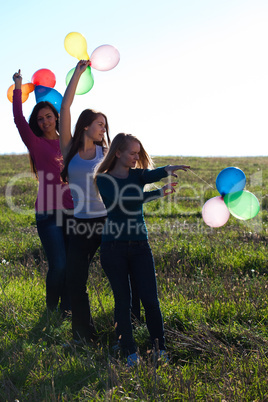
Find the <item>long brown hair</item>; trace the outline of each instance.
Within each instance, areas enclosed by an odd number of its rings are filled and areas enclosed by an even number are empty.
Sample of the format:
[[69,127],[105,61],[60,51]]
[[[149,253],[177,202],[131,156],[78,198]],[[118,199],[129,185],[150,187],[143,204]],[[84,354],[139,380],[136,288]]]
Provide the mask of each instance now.
[[105,173],[113,169],[115,165],[117,159],[116,152],[121,151],[122,152],[126,150],[128,146],[130,141],[134,141],[138,142],[140,146],[139,159],[136,165],[137,168],[145,169],[150,168],[150,169],[154,168],[154,164],[149,154],[145,150],[138,138],[131,134],[120,133],[115,136],[112,142],[108,152],[102,162],[98,166],[95,172],[94,179],[96,183],[96,178],[98,174]]
[[80,115],[77,121],[75,128],[74,135],[73,135],[70,149],[65,159],[64,163],[64,167],[62,171],[61,175],[63,182],[68,182],[68,167],[71,160],[77,153],[83,145],[84,139],[84,129],[92,124],[99,116],[103,116],[105,120],[106,124],[106,131],[107,141],[103,137],[102,141],[96,142],[98,141],[93,142],[97,145],[103,146],[102,147],[105,155],[110,144],[109,130],[107,117],[103,113],[90,109],[85,109]]
[[[59,130],[59,114],[55,107],[49,102],[47,101],[41,101],[35,105],[29,118],[29,126],[34,134],[38,137],[42,137],[43,136],[43,132],[40,128],[38,124],[37,119],[38,114],[41,109],[49,107],[56,118],[56,128],[55,126],[57,133]],[[36,168],[35,163],[30,153],[29,154],[29,158],[31,169],[38,181],[38,173]]]

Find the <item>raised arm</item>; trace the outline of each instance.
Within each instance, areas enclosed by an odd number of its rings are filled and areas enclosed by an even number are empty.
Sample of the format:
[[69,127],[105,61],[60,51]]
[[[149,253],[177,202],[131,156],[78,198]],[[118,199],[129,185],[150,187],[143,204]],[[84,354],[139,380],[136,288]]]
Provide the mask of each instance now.
[[15,88],[13,89],[21,89],[22,80],[21,71],[19,68],[18,72],[14,73],[13,78],[13,79],[15,83]]
[[89,65],[90,61],[88,60],[80,60],[77,65],[75,69],[74,73],[67,87],[63,97],[61,106],[60,115],[60,122],[59,126],[60,136],[60,142],[61,150],[64,160],[68,153],[70,146],[72,138],[71,131],[71,117],[70,108],[74,99],[75,93],[80,77]]
[[21,93],[22,81],[21,70],[17,70],[19,71],[13,74],[13,78],[15,85],[13,92],[13,98],[12,107],[13,111],[14,121],[20,134],[22,140],[28,149],[30,153],[34,153],[34,149],[35,145],[39,140],[39,139],[32,131],[22,112],[22,97]]

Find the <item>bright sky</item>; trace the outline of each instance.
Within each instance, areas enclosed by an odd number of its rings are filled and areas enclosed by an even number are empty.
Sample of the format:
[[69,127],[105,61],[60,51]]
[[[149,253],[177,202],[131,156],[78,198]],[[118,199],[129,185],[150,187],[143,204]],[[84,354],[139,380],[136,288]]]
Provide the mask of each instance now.
[[[102,72],[92,69],[95,83],[91,91],[84,95],[77,95],[72,106],[72,120],[73,126],[80,112],[86,108],[93,108],[107,114],[112,139],[118,132],[132,133],[142,141],[149,155],[211,156],[246,156],[267,155],[268,111],[268,0],[95,0],[56,1],[17,0],[2,3],[0,17],[1,45],[1,61],[0,87],[1,117],[0,154],[28,152],[19,136],[13,121],[12,106],[5,93],[12,82],[12,74],[21,68],[24,83],[30,82],[34,72],[42,68],[49,68],[56,76],[55,89],[63,94],[66,87],[65,78],[69,70],[77,64],[78,60],[68,54],[64,47],[64,37],[71,32],[81,32],[87,41],[89,55],[100,45],[109,44],[119,49],[121,60],[113,70]],[[27,119],[36,102],[34,92],[23,105],[24,114]]]

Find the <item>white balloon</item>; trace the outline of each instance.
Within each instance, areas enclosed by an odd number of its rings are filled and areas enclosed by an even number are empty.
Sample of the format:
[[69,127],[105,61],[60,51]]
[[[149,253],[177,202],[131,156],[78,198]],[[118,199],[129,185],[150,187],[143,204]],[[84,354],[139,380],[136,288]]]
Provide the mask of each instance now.
[[209,226],[214,228],[223,226],[228,220],[230,216],[230,213],[224,201],[223,197],[219,196],[216,196],[216,197],[209,199],[204,205],[202,209],[202,216],[205,223]]
[[113,69],[118,64],[120,60],[120,56],[119,52],[114,46],[110,45],[101,45],[95,49],[91,55],[90,59],[92,68],[102,71],[107,71]]

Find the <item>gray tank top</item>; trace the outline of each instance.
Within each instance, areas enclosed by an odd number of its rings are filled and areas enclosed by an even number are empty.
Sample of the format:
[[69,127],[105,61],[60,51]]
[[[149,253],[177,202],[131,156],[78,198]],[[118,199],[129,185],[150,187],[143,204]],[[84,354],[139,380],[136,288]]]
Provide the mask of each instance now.
[[101,146],[96,145],[96,155],[94,159],[90,160],[82,159],[78,152],[71,160],[68,167],[68,175],[69,183],[74,205],[74,216],[78,218],[86,219],[102,217],[107,215],[105,207],[97,191],[93,182],[93,175],[95,167],[100,163],[103,158],[103,152]]

